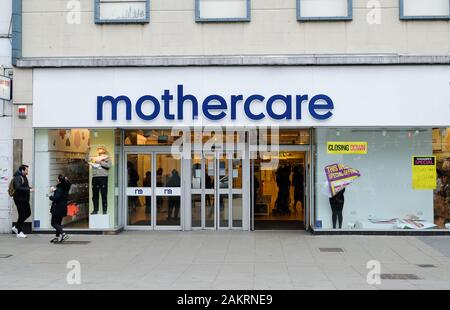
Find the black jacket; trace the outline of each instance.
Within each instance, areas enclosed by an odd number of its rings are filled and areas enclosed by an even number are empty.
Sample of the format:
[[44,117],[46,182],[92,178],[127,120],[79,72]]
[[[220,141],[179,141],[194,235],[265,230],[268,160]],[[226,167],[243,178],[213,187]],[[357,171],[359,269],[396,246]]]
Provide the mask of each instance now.
[[68,196],[70,190],[71,184],[71,183],[67,181],[63,181],[56,186],[56,190],[53,195],[48,198],[52,201],[52,207],[51,205],[50,213],[55,216],[60,216],[62,217],[67,216],[67,212]]
[[14,174],[14,188],[15,190],[13,198],[17,201],[25,201],[29,202],[30,200],[30,188],[29,183],[27,177],[22,175],[23,174],[18,171]]

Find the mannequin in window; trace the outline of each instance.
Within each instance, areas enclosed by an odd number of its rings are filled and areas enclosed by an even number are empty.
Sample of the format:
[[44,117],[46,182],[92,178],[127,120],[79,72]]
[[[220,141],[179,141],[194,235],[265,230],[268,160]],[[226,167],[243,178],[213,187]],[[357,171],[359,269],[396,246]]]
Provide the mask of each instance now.
[[97,156],[89,156],[88,161],[91,167],[92,175],[92,199],[94,208],[91,214],[94,215],[98,213],[99,207],[99,199],[101,194],[103,214],[107,214],[107,201],[108,183],[108,179],[109,171],[111,167],[111,160],[109,155],[105,146],[99,145],[97,148]]
[[337,220],[339,223],[339,229],[343,228],[342,227],[343,217],[342,213],[344,205],[344,196],[345,188],[342,189],[342,190],[337,193],[337,194],[330,198],[329,199],[332,211],[332,217],[333,229],[336,229]]

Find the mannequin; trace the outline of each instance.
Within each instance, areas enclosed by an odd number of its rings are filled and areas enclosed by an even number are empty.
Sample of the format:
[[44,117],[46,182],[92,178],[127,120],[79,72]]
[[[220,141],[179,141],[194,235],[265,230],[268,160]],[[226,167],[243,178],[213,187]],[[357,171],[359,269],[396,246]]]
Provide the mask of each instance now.
[[342,214],[344,203],[344,196],[345,188],[344,188],[340,191],[334,196],[330,198],[329,199],[332,211],[332,215],[333,229],[336,229],[336,222],[339,221],[339,229],[343,228],[342,227],[343,218]]
[[111,167],[111,161],[110,157],[107,153],[106,147],[102,145],[97,147],[97,156],[89,156],[89,163],[92,168],[92,198],[94,209],[91,215],[97,214],[99,210],[99,194],[101,194],[102,202],[102,208],[103,214],[107,214],[107,203],[108,181],[109,170]]

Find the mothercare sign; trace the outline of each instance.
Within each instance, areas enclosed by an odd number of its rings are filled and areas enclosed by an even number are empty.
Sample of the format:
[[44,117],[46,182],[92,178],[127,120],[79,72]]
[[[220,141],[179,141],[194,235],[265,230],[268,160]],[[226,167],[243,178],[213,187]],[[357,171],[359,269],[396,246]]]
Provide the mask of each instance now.
[[436,164],[436,156],[413,156],[412,163],[412,185],[414,190],[432,190],[436,189],[436,181],[437,177]]

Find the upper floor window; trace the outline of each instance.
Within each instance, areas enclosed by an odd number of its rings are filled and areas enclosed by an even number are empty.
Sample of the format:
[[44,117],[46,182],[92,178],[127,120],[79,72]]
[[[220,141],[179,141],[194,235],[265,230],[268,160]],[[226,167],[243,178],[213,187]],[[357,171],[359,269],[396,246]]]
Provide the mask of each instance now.
[[297,20],[302,21],[309,21],[332,20],[352,20],[352,0],[297,0]]
[[400,18],[403,19],[450,19],[450,0],[400,0]]
[[229,22],[250,21],[250,0],[196,0],[196,22]]
[[106,23],[148,23],[150,15],[150,0],[95,0],[95,21],[97,24]]

